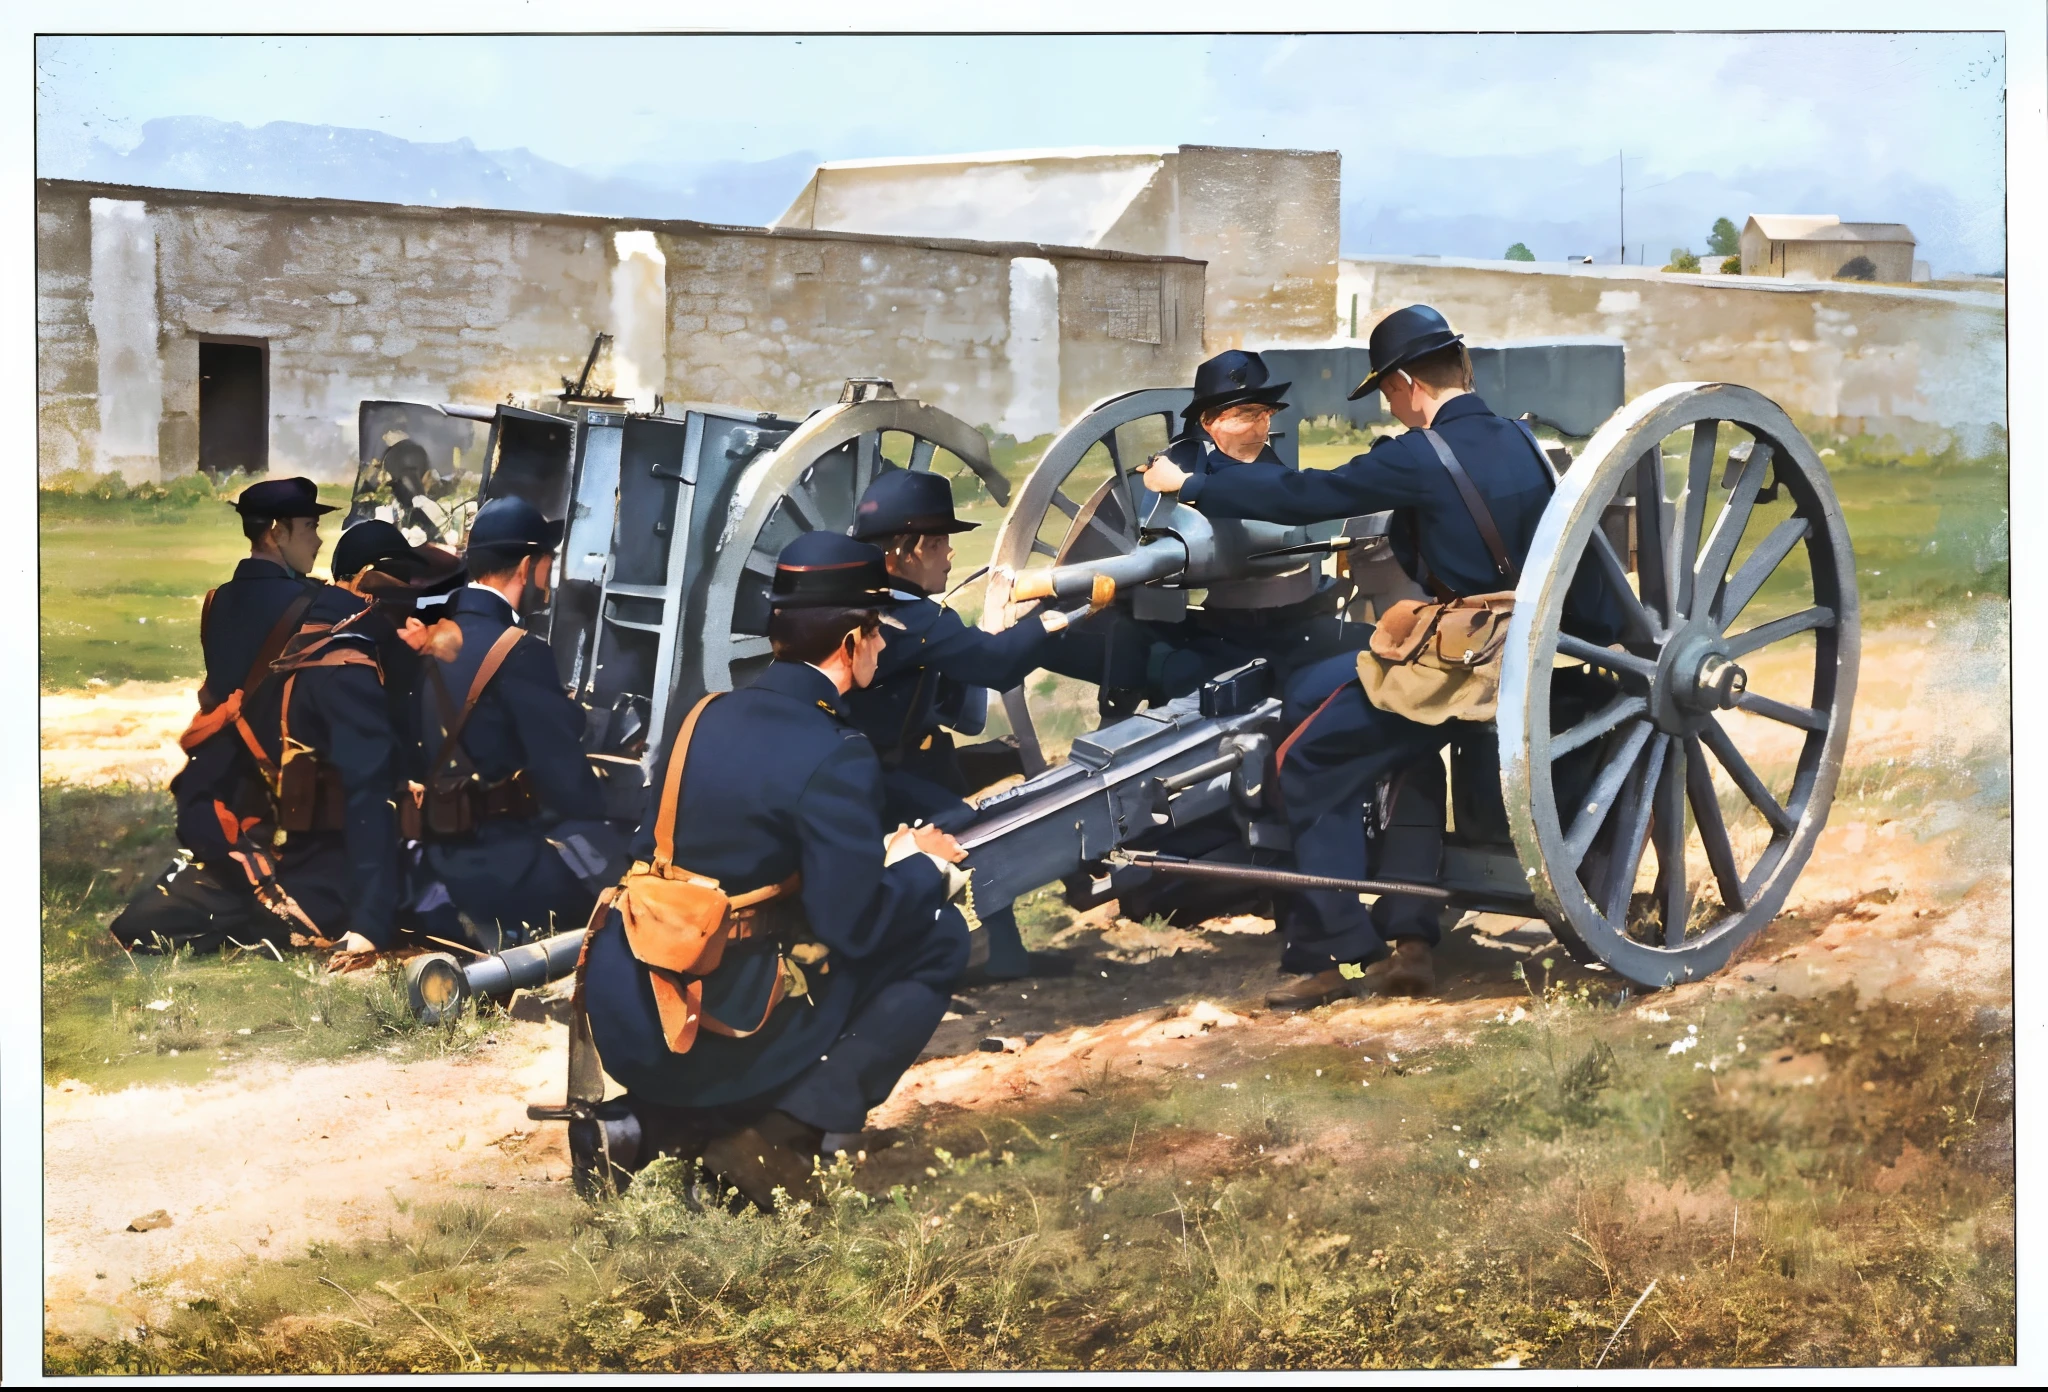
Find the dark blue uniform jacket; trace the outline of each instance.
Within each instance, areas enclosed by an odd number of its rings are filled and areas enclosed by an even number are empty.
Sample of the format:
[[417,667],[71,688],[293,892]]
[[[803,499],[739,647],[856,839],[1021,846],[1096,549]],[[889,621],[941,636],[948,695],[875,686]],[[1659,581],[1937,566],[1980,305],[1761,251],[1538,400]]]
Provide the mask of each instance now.
[[[202,646],[206,672],[205,689],[216,703],[241,688],[263,643],[292,601],[316,585],[276,562],[247,557],[238,563],[232,578],[218,587],[205,617]],[[217,861],[227,855],[228,846],[212,807],[216,799],[233,804],[246,768],[239,741],[230,729],[195,750],[171,784],[179,842],[201,861]],[[241,810],[252,815],[261,809],[251,805]]]
[[[832,681],[807,664],[776,661],[750,686],[715,699],[700,719],[688,758],[676,825],[674,864],[717,879],[729,895],[775,884],[800,871],[808,934],[830,949],[826,970],[807,968],[811,999],[786,1000],[759,1033],[742,1041],[700,1032],[690,1053],[677,1057],[666,1048],[647,974],[631,956],[618,915],[613,912],[590,946],[585,1000],[605,1070],[631,1090],[676,1107],[710,1107],[748,1100],[785,1084],[819,1061],[841,1033],[860,994],[863,964],[911,952],[931,933],[944,905],[945,878],[923,854],[883,868],[882,772],[872,746],[849,722]],[[734,946],[705,982],[704,1007],[714,1017],[741,1030],[759,1021],[778,967],[774,941],[762,939]],[[654,774],[648,811],[632,848],[635,859],[649,859],[670,750]]]
[[884,756],[913,749],[963,707],[970,687],[1006,691],[1019,685],[1039,665],[1052,637],[1035,618],[1028,618],[999,634],[968,626],[958,614],[931,599],[911,583],[895,577],[891,583],[897,590],[921,596],[914,602],[894,606],[889,615],[904,625],[903,630],[885,629],[886,641],[873,682],[841,699],[854,724]]
[[[550,647],[544,640],[529,636],[517,643],[505,659],[463,729],[461,742],[483,780],[493,782],[525,769],[542,806],[542,821],[602,818],[602,789],[582,747],[586,718],[581,708],[565,693]],[[512,606],[497,593],[472,584],[452,596],[444,613],[462,629],[463,643],[459,658],[438,668],[453,711],[460,711],[475,673],[495,641],[515,621]],[[420,674],[420,722],[430,767],[444,726],[431,672]],[[499,834],[522,824],[486,821],[478,835]]]
[[[1277,462],[1245,465],[1188,479],[1180,498],[1210,515],[1300,525],[1391,510],[1398,513],[1390,535],[1397,558],[1420,581],[1430,574],[1458,595],[1482,594],[1515,588],[1499,576],[1486,545],[1451,476],[1420,430],[1380,438],[1367,452],[1334,469],[1289,471]],[[1478,395],[1468,392],[1444,403],[1433,422],[1485,500],[1509,557],[1519,572],[1554,488],[1537,446],[1517,423],[1495,415]],[[1568,597],[1567,614],[1573,631],[1605,643],[1618,633],[1619,614],[1591,564],[1582,565]]]
[[[331,937],[352,929],[381,946],[390,945],[393,913],[399,900],[398,839],[392,799],[401,774],[399,741],[377,667],[352,665],[301,670],[294,675],[289,712],[289,734],[339,772],[346,794],[346,824],[342,832],[320,831],[291,835],[280,859],[280,877],[296,896],[305,898],[299,879],[309,872],[331,882],[324,898],[348,904],[347,922],[319,924]],[[286,682],[285,673],[264,682],[246,711],[249,725],[274,761],[282,751],[280,714]],[[330,626],[362,611],[364,600],[332,585],[319,588],[304,622]],[[372,614],[351,625],[340,638],[387,662],[391,648],[403,648],[388,624]],[[336,839],[344,843],[345,860],[317,843]]]
[[[1449,474],[1419,430],[1381,438],[1365,453],[1334,469],[1289,471],[1278,465],[1253,464],[1189,479],[1180,497],[1211,516],[1250,518],[1295,525],[1401,509],[1411,513],[1423,562],[1447,587],[1463,595],[1513,588],[1499,578],[1487,549]],[[1553,488],[1535,448],[1516,423],[1494,415],[1476,394],[1467,393],[1445,402],[1433,423],[1486,500],[1512,560],[1524,557]],[[1405,564],[1414,571],[1407,529],[1398,518],[1392,536]]]
[[203,647],[207,688],[216,700],[241,687],[263,642],[291,602],[317,584],[276,562],[250,557],[239,562],[231,579],[217,588],[205,620]]

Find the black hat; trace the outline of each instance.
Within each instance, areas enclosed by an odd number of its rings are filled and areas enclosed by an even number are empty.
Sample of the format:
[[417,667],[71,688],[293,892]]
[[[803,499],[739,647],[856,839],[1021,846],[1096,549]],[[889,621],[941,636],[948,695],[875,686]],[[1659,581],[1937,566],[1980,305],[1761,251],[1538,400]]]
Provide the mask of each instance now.
[[283,519],[318,516],[337,509],[318,502],[317,488],[312,480],[300,476],[266,480],[246,487],[231,504],[245,518]]
[[366,519],[347,527],[335,544],[330,559],[331,572],[337,580],[350,578],[369,566],[398,577],[410,577],[428,568],[430,559],[414,548],[394,524],[380,519]]
[[860,609],[884,608],[903,602],[893,593],[882,550],[870,544],[838,533],[814,530],[790,542],[778,556],[770,597],[772,606],[779,609],[837,607]]
[[1387,373],[1423,356],[1462,341],[1462,335],[1454,332],[1440,313],[1427,305],[1414,305],[1391,312],[1373,328],[1369,340],[1370,373],[1346,399],[1356,400],[1376,390]]
[[892,467],[879,475],[867,488],[858,503],[850,533],[854,538],[867,539],[903,534],[952,534],[974,529],[979,525],[956,519],[950,482],[944,475]]
[[469,549],[484,548],[506,555],[537,556],[553,553],[563,538],[566,523],[560,520],[549,521],[527,500],[513,496],[491,499],[480,508],[470,528],[466,544]]
[[1185,419],[1194,420],[1207,411],[1248,402],[1281,407],[1291,382],[1270,383],[1268,370],[1259,353],[1240,350],[1228,350],[1200,364],[1196,373],[1193,401],[1181,412]]

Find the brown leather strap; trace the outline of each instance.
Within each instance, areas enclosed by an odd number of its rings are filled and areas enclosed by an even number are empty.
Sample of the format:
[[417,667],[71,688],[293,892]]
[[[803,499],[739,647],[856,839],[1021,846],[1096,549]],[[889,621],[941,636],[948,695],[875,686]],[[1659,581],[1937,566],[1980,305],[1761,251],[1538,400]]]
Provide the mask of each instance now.
[[1424,428],[1422,433],[1431,445],[1439,460],[1452,479],[1491,556],[1493,563],[1501,579],[1511,586],[1518,583],[1518,572],[1509,557],[1500,532],[1484,499],[1446,441],[1432,429]]
[[[245,692],[253,692],[283,652],[287,643],[298,630],[300,622],[313,600],[316,591],[309,587],[290,602],[261,644],[242,687]],[[202,624],[204,628],[205,614],[203,609]]]
[[523,630],[514,624],[504,630],[486,653],[473,677],[463,706],[450,724],[448,718],[451,704],[438,662],[429,670],[441,708],[444,725],[441,753],[462,765],[465,778],[470,770],[468,757],[460,742],[463,730],[489,684],[493,680],[512,649],[525,635]]
[[706,708],[720,693],[708,693],[692,707],[681,726],[672,749],[659,806],[654,838],[654,857],[652,864],[655,873],[665,875],[673,863],[675,829],[686,760],[698,720]]

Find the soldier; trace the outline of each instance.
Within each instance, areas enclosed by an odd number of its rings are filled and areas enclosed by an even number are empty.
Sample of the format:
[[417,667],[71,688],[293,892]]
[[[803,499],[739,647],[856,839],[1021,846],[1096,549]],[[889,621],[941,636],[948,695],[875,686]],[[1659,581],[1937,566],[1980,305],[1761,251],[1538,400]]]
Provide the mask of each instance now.
[[547,592],[564,523],[548,521],[525,500],[509,496],[485,503],[471,529],[465,559],[470,581],[447,601],[443,611],[462,631],[456,659],[425,664],[418,697],[426,772],[423,813],[424,865],[481,934],[485,948],[582,926],[600,889],[618,874],[623,841],[603,820],[603,790],[583,748],[586,714],[564,691],[548,643],[522,629],[521,607]]
[[372,574],[403,582],[427,564],[388,523],[363,523],[343,534],[332,562],[341,583],[310,588],[286,607],[298,628],[260,675],[200,715],[186,738],[196,753],[181,776],[181,821],[201,831],[187,842],[204,848],[195,864],[178,863],[139,894],[111,928],[125,944],[145,950],[181,944],[203,951],[265,938],[369,954],[390,945],[399,874],[391,798],[399,780],[399,742],[381,683],[383,664],[408,651],[395,629],[366,606],[363,585]]
[[[1138,622],[1119,613],[1079,626],[1043,657],[1041,666],[1102,685],[1104,715],[1127,715],[1143,698],[1158,702],[1191,692],[1205,679],[1260,657],[1270,662],[1281,679],[1334,653],[1355,649],[1368,641],[1370,630],[1340,619],[1338,586],[1311,561],[1289,574],[1210,585],[1201,607],[1179,622]],[[1231,349],[1199,364],[1190,404],[1183,409],[1183,430],[1159,457],[1184,479],[1229,472],[1233,477],[1292,473],[1270,444],[1270,422],[1284,404],[1291,382],[1275,382],[1259,353]]]
[[[844,536],[813,531],[792,542],[777,559],[770,635],[776,659],[750,687],[700,702],[670,742],[633,850],[635,868],[589,943],[581,990],[602,1067],[629,1091],[599,1111],[601,1121],[572,1123],[572,1150],[588,1165],[604,1133],[612,1163],[630,1170],[661,1151],[701,1149],[706,1167],[765,1209],[777,1190],[804,1193],[821,1147],[845,1145],[933,1035],[968,954],[965,921],[947,903],[963,853],[949,834],[929,826],[884,836],[882,766],[848,715],[846,695],[872,681],[884,647],[883,612],[899,605],[878,549]],[[661,888],[711,884],[739,925],[703,975],[653,966],[680,915],[663,909]]]
[[[1407,433],[1379,439],[1368,452],[1333,470],[1291,471],[1263,461],[1197,475],[1168,459],[1147,469],[1145,485],[1219,516],[1299,525],[1390,510],[1403,512],[1409,525],[1395,527],[1396,552],[1410,573],[1442,597],[1511,590],[1554,485],[1539,447],[1525,429],[1492,413],[1472,389],[1471,363],[1461,338],[1434,309],[1419,305],[1395,311],[1374,328],[1369,343],[1371,372],[1350,397],[1379,390]],[[1367,863],[1365,807],[1384,777],[1403,772],[1407,804],[1381,842],[1377,875],[1421,883],[1440,873],[1444,794],[1439,752],[1466,723],[1423,724],[1372,706],[1357,679],[1355,653],[1340,653],[1301,670],[1287,686],[1287,716],[1300,722],[1279,752],[1279,783],[1301,871],[1356,878]],[[1288,953],[1283,965],[1309,974],[1267,998],[1277,1008],[1311,1008],[1355,990],[1341,968],[1387,959],[1369,975],[1387,992],[1423,994],[1434,989],[1433,949],[1440,936],[1435,906],[1411,896],[1382,896],[1369,913],[1352,894],[1305,893],[1287,916]],[[1573,587],[1577,612],[1598,605],[1597,577],[1585,576]],[[1467,506],[1466,488],[1475,488],[1484,508]]]
[[[1023,768],[1011,748],[976,747],[971,779],[946,727],[977,735],[985,719],[988,690],[1011,690],[1037,668],[1067,620],[1055,610],[1040,611],[996,635],[968,626],[938,598],[952,569],[952,536],[978,525],[956,519],[949,480],[939,474],[897,469],[883,473],[868,487],[857,506],[852,535],[881,547],[899,603],[891,612],[903,631],[891,635],[871,682],[846,694],[844,704],[854,724],[869,738],[882,764],[888,823],[929,821],[957,827],[973,815],[963,796]],[[969,978],[990,981],[1071,973],[1072,959],[1061,954],[1025,951],[1011,905],[974,905],[987,934],[988,958]]]

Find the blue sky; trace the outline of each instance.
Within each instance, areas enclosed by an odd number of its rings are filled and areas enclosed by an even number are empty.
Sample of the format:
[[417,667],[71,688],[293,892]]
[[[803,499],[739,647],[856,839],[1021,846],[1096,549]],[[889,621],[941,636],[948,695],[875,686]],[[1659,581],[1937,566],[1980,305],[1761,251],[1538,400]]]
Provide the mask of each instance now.
[[1614,259],[1616,151],[1627,153],[1630,260],[1644,241],[1652,264],[1680,242],[1699,248],[1712,218],[1758,211],[1836,212],[1847,219],[1908,221],[1939,270],[1993,270],[2003,265],[2003,37],[1983,35],[1587,35],[767,37],[692,36],[43,39],[38,48],[38,169],[59,176],[82,169],[96,142],[124,149],[151,117],[198,115],[255,126],[277,120],[365,128],[416,141],[472,140],[486,150],[517,148],[590,172],[647,175],[672,165],[771,159],[801,151],[834,158],[1042,146],[1207,143],[1336,148],[1345,155],[1345,250],[1498,255],[1506,240],[1525,240],[1546,260],[1579,253]]

